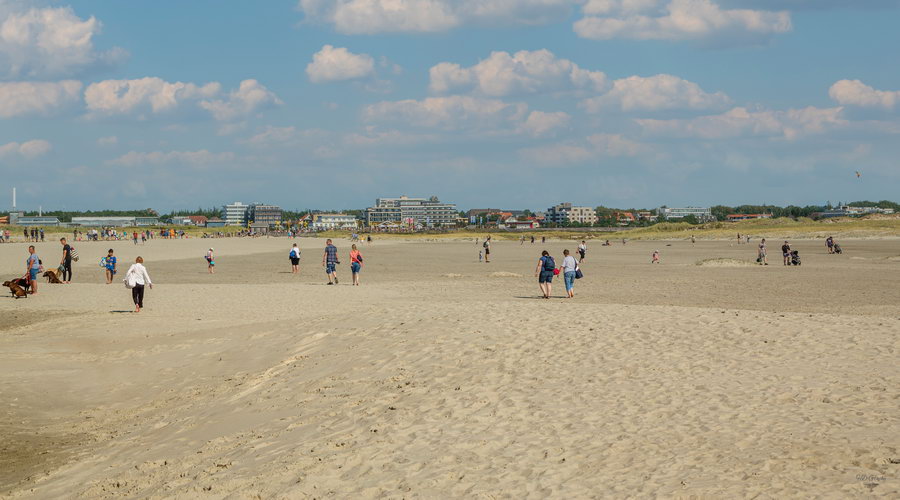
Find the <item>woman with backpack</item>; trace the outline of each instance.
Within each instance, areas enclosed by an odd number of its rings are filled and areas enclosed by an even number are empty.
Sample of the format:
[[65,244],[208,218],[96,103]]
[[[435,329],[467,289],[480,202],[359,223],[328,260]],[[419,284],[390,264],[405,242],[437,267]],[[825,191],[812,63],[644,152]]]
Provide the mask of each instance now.
[[554,260],[545,249],[544,250],[535,270],[535,276],[539,278],[539,285],[545,299],[549,299],[550,297],[552,286],[552,280],[555,274],[556,269]]

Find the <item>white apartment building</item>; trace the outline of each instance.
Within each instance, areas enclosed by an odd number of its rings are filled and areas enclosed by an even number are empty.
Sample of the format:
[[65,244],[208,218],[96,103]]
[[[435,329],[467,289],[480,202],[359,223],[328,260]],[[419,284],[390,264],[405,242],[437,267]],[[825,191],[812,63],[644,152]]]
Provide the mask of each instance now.
[[574,206],[570,203],[561,203],[547,209],[545,216],[545,221],[559,224],[566,223],[594,224],[599,220],[593,207]]
[[691,207],[672,208],[668,207],[660,207],[657,212],[660,218],[666,220],[679,220],[685,217],[692,215],[700,222],[707,222],[715,220],[711,212],[711,208]]
[[246,205],[240,202],[233,202],[235,203],[225,205],[222,207],[221,218],[225,221],[226,225],[237,225],[242,226],[246,224],[248,219],[249,205]]
[[441,202],[437,197],[426,198],[410,198],[402,195],[400,198],[377,198],[374,207],[366,208],[366,223],[370,226],[378,225],[386,222],[426,227],[454,226],[457,222],[458,213],[455,204]]
[[352,215],[342,214],[335,214],[316,214],[313,216],[312,229],[319,231],[337,229],[342,229],[353,230],[358,228],[358,218]]

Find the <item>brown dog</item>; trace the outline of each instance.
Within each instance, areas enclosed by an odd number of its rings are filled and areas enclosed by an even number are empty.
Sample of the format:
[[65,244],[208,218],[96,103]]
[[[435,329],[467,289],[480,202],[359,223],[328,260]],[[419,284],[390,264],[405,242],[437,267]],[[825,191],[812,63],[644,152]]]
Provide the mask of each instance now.
[[47,278],[49,283],[55,284],[59,284],[63,283],[59,280],[56,270],[51,269],[44,272],[43,277]]
[[27,298],[26,290],[14,281],[7,281],[3,283],[3,286],[8,287],[13,296],[17,299],[20,298]]

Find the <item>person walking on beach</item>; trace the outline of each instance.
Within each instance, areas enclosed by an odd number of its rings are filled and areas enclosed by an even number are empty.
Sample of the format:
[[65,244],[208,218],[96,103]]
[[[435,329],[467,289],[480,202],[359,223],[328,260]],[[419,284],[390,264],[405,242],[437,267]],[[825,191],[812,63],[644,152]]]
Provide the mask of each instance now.
[[138,235],[137,231],[133,231],[132,236],[134,246],[138,244]]
[[692,245],[695,244],[695,236],[693,235],[691,235],[691,241]]
[[326,246],[324,251],[322,264],[326,271],[329,280],[328,285],[338,284],[338,278],[336,274],[336,265],[339,264],[337,248],[333,245],[331,239],[327,239]]
[[215,263],[214,248],[210,247],[205,257],[205,258],[208,263],[208,274],[215,274]]
[[292,274],[298,274],[300,269],[299,270],[300,256],[301,252],[297,244],[294,243],[290,251],[289,256],[291,263],[291,270]]
[[737,244],[741,245],[740,244],[742,243],[741,234],[739,233],[737,233]]
[[43,228],[40,228],[39,232],[40,236],[40,241],[43,242],[45,241],[45,233]]
[[60,263],[60,267],[62,268],[61,282],[65,284],[70,284],[72,277],[72,251],[71,247],[67,242],[66,238],[61,238],[60,241],[63,247],[63,252]]
[[651,259],[651,263],[654,264],[659,264],[660,262],[660,254],[659,250],[655,250],[652,252]]
[[586,244],[585,240],[582,240],[578,247],[579,259],[579,263],[583,262],[585,258],[586,252]]
[[768,265],[767,258],[766,240],[763,238],[760,243],[758,249],[759,247],[758,254],[758,261],[760,265]]
[[535,243],[535,239],[534,235],[531,235],[530,241],[532,245]]
[[351,245],[350,257],[351,263],[352,281],[352,285],[359,286],[359,276],[361,269],[363,265],[363,258],[357,248],[356,244]]
[[552,286],[552,280],[555,274],[555,260],[550,256],[548,251],[544,250],[541,257],[538,262],[535,271],[535,276],[539,278],[539,285],[544,299],[549,299],[550,297]]
[[485,263],[489,263],[490,261],[490,256],[491,238],[489,235],[485,240],[483,244],[484,251]]
[[569,298],[574,298],[574,287],[576,272],[578,265],[574,257],[568,254],[570,250],[566,249],[563,251],[564,257],[562,264],[564,281],[568,299]]
[[109,249],[107,255],[104,259],[104,263],[106,279],[107,284],[111,284],[114,276],[116,273],[116,269],[117,259],[114,255],[113,249]]
[[25,275],[29,282],[30,290],[30,294],[35,295],[37,294],[37,278],[41,269],[40,258],[35,252],[35,247],[32,245],[28,247],[29,256],[26,261],[26,271]]
[[825,241],[827,249],[829,254],[833,254],[834,252],[834,241],[832,236],[829,236]]
[[135,305],[135,313],[139,313],[143,307],[143,301],[145,285],[152,289],[153,285],[148,273],[143,264],[144,260],[140,255],[135,259],[135,263],[131,265],[126,274],[125,281],[126,286],[131,289],[133,301]]
[[785,266],[791,265],[791,248],[788,241],[784,241],[784,243],[781,248],[783,253],[783,261]]

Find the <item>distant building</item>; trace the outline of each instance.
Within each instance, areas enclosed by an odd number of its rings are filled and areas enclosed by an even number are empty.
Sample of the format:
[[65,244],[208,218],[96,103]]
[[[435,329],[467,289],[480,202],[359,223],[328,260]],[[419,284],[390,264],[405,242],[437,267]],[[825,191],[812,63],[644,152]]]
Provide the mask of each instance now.
[[60,226],[60,222],[57,217],[43,216],[18,216],[16,219],[15,225],[24,226]]
[[375,207],[366,208],[366,223],[370,226],[377,226],[385,222],[396,223],[415,226],[432,227],[444,227],[456,225],[458,213],[455,204],[441,202],[437,197],[426,198],[409,198],[404,195],[399,198],[382,198],[376,199]]
[[638,211],[637,214],[637,220],[656,222],[658,217],[651,212],[647,211]]
[[313,217],[312,228],[317,231],[337,229],[357,229],[358,225],[358,220],[356,216],[344,214],[315,214]]
[[627,225],[627,224],[635,222],[636,220],[634,213],[630,212],[614,212],[613,215],[616,220],[619,224]]
[[223,227],[227,224],[224,220],[219,218],[214,217],[207,220],[205,226],[209,228],[210,227]]
[[726,216],[727,221],[731,221],[731,222],[744,220],[765,219],[769,219],[773,217],[773,214],[730,214]]
[[811,214],[812,218],[852,217],[856,217],[873,214],[883,214],[887,215],[894,214],[894,210],[889,208],[887,209],[883,209],[879,207],[862,207],[846,206],[846,205],[822,212],[818,212]]
[[525,218],[519,219],[515,217],[510,217],[503,222],[503,226],[510,229],[536,229],[540,227],[540,223],[537,219],[533,218]]
[[679,220],[692,215],[700,222],[707,222],[715,220],[710,208],[692,207],[675,208],[661,207],[658,212],[660,218],[666,220]]
[[88,217],[73,217],[70,224],[71,226],[86,227],[138,227],[159,225],[159,217],[153,217],[107,216],[92,216]]
[[570,203],[562,203],[547,209],[545,216],[545,222],[559,223],[566,223],[595,224],[598,220],[595,210],[590,207],[574,206]]
[[225,220],[226,225],[234,225],[245,226],[248,220],[248,216],[249,206],[239,202],[233,202],[235,203],[225,205],[222,207],[221,218]]
[[282,210],[279,206],[257,203],[255,203],[250,206],[248,214],[248,219],[253,225],[267,224],[272,227],[281,225],[282,219]]

